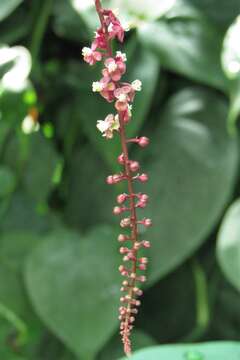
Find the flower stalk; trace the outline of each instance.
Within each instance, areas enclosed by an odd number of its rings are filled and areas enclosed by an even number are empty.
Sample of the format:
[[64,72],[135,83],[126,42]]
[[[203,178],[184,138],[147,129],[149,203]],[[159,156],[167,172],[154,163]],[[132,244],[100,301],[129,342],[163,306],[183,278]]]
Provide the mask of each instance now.
[[108,176],[106,180],[107,184],[112,185],[123,181],[127,182],[128,193],[119,194],[117,198],[118,206],[113,207],[113,215],[120,215],[127,212],[126,217],[122,218],[120,222],[121,229],[130,229],[129,234],[119,234],[118,240],[123,246],[120,247],[120,252],[123,256],[123,261],[124,265],[119,265],[119,271],[124,278],[121,289],[123,295],[120,299],[121,305],[119,309],[120,331],[124,347],[124,351],[127,356],[131,355],[131,341],[130,336],[138,309],[141,303],[138,298],[143,293],[138,284],[144,283],[147,279],[141,272],[146,270],[148,259],[145,257],[139,257],[139,250],[142,248],[150,248],[150,242],[146,240],[139,240],[139,225],[147,227],[152,225],[151,220],[146,218],[139,220],[137,217],[137,209],[141,209],[146,207],[149,198],[146,194],[134,192],[134,181],[139,181],[143,183],[148,181],[148,175],[144,173],[140,174],[138,173],[140,166],[138,162],[129,158],[128,143],[134,143],[143,148],[149,144],[149,139],[146,137],[127,138],[126,133],[126,126],[131,120],[132,115],[131,111],[136,91],[141,91],[141,80],[136,80],[131,83],[122,82],[121,78],[125,74],[127,57],[124,53],[117,51],[114,57],[112,50],[112,41],[116,39],[123,43],[124,39],[124,29],[119,20],[113,11],[102,8],[101,0],[95,0],[96,11],[99,17],[101,26],[97,30],[93,41],[90,48],[84,47],[82,51],[84,59],[89,65],[93,65],[99,61],[104,61],[104,66],[102,73],[103,77],[91,85],[94,92],[99,92],[104,99],[109,102],[113,102],[117,113],[116,115],[112,114],[107,115],[105,119],[97,121],[97,127],[102,134],[107,139],[112,139],[115,133],[118,133],[120,137],[122,152],[117,159],[118,163],[123,167],[120,173]]

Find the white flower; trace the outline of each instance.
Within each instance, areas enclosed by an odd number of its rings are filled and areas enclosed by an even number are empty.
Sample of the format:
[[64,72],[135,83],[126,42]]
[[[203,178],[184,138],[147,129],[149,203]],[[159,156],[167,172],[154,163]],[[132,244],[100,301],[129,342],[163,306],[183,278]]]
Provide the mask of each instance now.
[[119,8],[116,8],[112,10],[113,14],[117,17],[119,16]]
[[118,100],[121,102],[125,102],[127,99],[127,95],[125,94],[121,94],[117,96]]
[[92,49],[88,47],[83,47],[82,51],[82,55],[84,56],[88,56],[92,54]]
[[119,119],[118,115],[114,116],[113,114],[109,114],[105,119],[106,120],[98,120],[96,125],[97,127],[103,135],[101,136],[108,138],[106,139],[111,139],[113,136],[113,131],[116,130],[116,131],[119,130],[120,126]]
[[104,120],[98,120],[97,123],[97,125],[96,125],[100,132],[103,133],[107,130],[109,129],[109,124]]
[[132,105],[129,105],[128,103],[128,114],[130,118],[132,115]]
[[107,68],[110,73],[114,72],[117,68],[117,65],[115,61],[112,61],[107,64]]
[[102,83],[97,81],[98,82],[93,82],[92,85],[92,91],[95,92],[99,92],[103,90],[104,86]]
[[121,58],[122,61],[125,62],[127,61],[127,57],[126,54],[121,52],[122,51],[117,51],[116,54],[117,57]]
[[108,31],[110,34],[113,30],[113,25],[111,22],[108,27]]
[[134,80],[131,85],[132,85],[132,88],[136,91],[141,91],[142,87],[142,82],[139,80]]
[[131,26],[130,22],[125,22],[127,21],[123,22],[122,23],[122,27],[124,30],[126,32],[130,31]]
[[21,126],[23,133],[28,134],[30,134],[39,130],[39,123],[35,122],[32,116],[31,115],[27,115],[24,119]]

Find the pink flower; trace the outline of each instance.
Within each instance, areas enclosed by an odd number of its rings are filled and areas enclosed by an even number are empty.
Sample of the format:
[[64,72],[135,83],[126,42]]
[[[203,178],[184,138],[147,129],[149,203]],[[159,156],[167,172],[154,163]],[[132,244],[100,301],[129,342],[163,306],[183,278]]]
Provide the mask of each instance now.
[[104,50],[108,49],[107,48],[107,44],[106,37],[102,28],[99,28],[95,33],[95,39],[92,44],[93,51],[94,50],[96,50],[98,48]]
[[102,72],[106,75],[104,76],[109,76],[112,80],[116,82],[120,80],[122,76],[126,71],[126,66],[123,60],[123,57],[119,56],[114,57],[116,58],[110,58],[106,59],[104,64],[106,68]]
[[84,59],[88,64],[93,65],[98,61],[101,61],[102,57],[102,54],[99,52],[87,47],[84,47],[82,50],[82,54]]
[[124,38],[124,29],[122,26],[120,22],[111,10],[104,10],[103,14],[105,15],[105,22],[107,26],[108,31],[108,35],[110,39],[118,38],[119,42],[123,42]]
[[115,83],[111,81],[109,82],[108,83],[108,78],[103,77],[100,81],[101,84],[103,84],[103,88],[101,92],[100,90],[100,93],[104,99],[105,98],[108,102],[112,102],[115,99],[114,92],[116,88],[116,87]]

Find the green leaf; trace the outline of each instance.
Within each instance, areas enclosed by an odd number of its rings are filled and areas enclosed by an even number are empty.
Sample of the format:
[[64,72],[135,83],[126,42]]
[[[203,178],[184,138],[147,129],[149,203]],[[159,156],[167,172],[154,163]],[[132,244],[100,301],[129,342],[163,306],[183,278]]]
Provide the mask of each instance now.
[[[68,0],[59,0],[54,11],[54,31],[60,36],[79,41],[85,39],[91,40],[93,32],[99,25],[99,19],[97,15],[93,1],[89,0],[82,1]],[[172,8],[176,1],[177,0],[150,0],[147,2],[144,0],[133,0],[130,2],[123,0],[107,0],[102,2],[103,6],[112,9],[119,9],[121,10],[118,16],[122,24],[130,24],[130,28],[140,27],[143,21],[147,21],[161,17],[165,14]]]
[[217,251],[219,263],[225,275],[232,285],[240,291],[240,221],[239,223],[240,215],[240,200],[238,199],[231,205],[226,214],[224,218],[218,234]]
[[108,339],[117,325],[117,312],[119,293],[118,285],[120,280],[116,266],[120,261],[117,251],[116,235],[109,226],[93,229],[90,234],[82,235],[68,231],[57,231],[48,236],[30,256],[27,262],[25,277],[29,294],[36,311],[44,322],[76,355],[81,356],[85,359],[92,358]]
[[208,17],[211,22],[214,22],[219,25],[224,27],[226,29],[233,20],[240,12],[240,5],[238,0],[210,0],[212,1],[206,0],[186,0],[186,3],[193,5],[198,9],[207,17]]
[[15,231],[28,231],[42,234],[46,232],[58,223],[57,219],[55,218],[53,214],[46,210],[45,213],[39,211],[39,210],[34,203],[33,199],[23,192],[18,191],[12,195],[7,208],[3,214],[0,219],[0,230],[4,232]]
[[65,186],[64,191],[67,195],[66,199],[65,218],[68,224],[82,229],[104,223],[111,223],[115,220],[112,214],[112,209],[114,202],[114,193],[113,188],[106,184],[105,179],[109,174],[109,170],[97,152],[89,145],[88,145],[73,154],[69,163],[69,170],[64,181]]
[[25,230],[26,231],[12,231],[1,233],[0,238],[0,318],[3,318],[8,321],[12,328],[12,333],[15,334],[14,339],[13,339],[19,349],[28,344],[28,342],[32,345],[35,340],[36,332],[38,335],[42,328],[42,325],[34,313],[26,293],[22,275],[23,265],[26,257],[41,239],[41,237]]
[[222,65],[226,75],[231,81],[230,86],[230,107],[228,119],[228,126],[230,131],[232,132],[236,131],[236,121],[239,115],[240,111],[240,49],[239,41],[240,33],[240,15],[236,20],[231,26],[228,30],[224,39],[222,54]]
[[184,18],[183,15],[179,16],[176,15],[169,18],[163,19],[159,22],[147,23],[138,30],[139,38],[144,45],[158,55],[160,63],[167,69],[189,78],[212,86],[222,90],[226,89],[226,82],[221,67],[220,60],[220,56],[222,41],[222,34],[213,25],[208,23],[200,16],[193,18]]
[[[86,25],[83,21],[79,13],[74,9],[73,5],[70,0],[59,0],[54,7],[53,12],[54,19],[53,22],[53,28],[55,32],[58,36],[79,42],[79,41],[84,40],[90,40],[93,34]],[[97,17],[94,13],[95,21],[97,23]],[[79,2],[75,2],[76,4]],[[81,4],[81,2],[78,3]]]
[[160,346],[140,351],[133,355],[131,359],[134,360],[156,360],[160,359],[183,360],[224,360],[229,359],[234,360],[238,360],[240,355],[240,342],[222,342],[216,342],[199,344]]
[[23,0],[1,0],[0,7],[0,21],[1,21],[7,17],[21,4]]
[[36,200],[42,202],[46,201],[48,196],[50,192],[54,186],[53,178],[54,172],[60,159],[52,143],[39,134],[31,134],[30,137],[30,141],[28,153],[29,153],[28,157],[24,165],[23,182],[26,192],[30,194]]
[[[18,43],[20,43],[23,38],[28,36],[28,32],[30,31],[31,20],[32,22],[31,16],[29,16],[29,11],[26,7],[26,9],[19,7],[16,12],[9,17],[8,17],[7,21],[4,21],[0,23],[0,43],[5,44],[12,45]],[[16,27],[17,29],[19,31],[16,31]]]
[[195,88],[188,88],[178,93],[171,98],[165,109],[162,122],[152,135],[152,143],[146,151],[142,152],[142,170],[150,174],[150,180],[143,190],[142,184],[139,189],[149,194],[151,200],[146,215],[153,219],[153,226],[146,235],[153,243],[150,253],[150,281],[156,280],[175,268],[194,252],[206,238],[219,218],[234,188],[238,164],[238,142],[227,134],[225,123],[227,109],[223,100],[212,92]]
[[0,166],[0,198],[4,197],[12,193],[14,190],[16,186],[16,179],[13,173],[8,167],[4,166]]
[[[139,327],[156,339],[158,343],[167,343],[176,341],[176,339],[179,341],[199,325],[196,313],[198,310],[196,304],[197,299],[196,286],[194,279],[193,272],[189,261],[189,263],[183,265],[160,281],[158,281],[155,285],[144,291],[144,299],[138,317],[137,323]],[[133,341],[133,347],[135,351],[135,344]],[[159,263],[161,260],[161,254],[159,257]],[[149,258],[149,265],[151,262],[151,258]],[[184,291],[180,290],[184,287]],[[169,317],[169,312],[172,315]],[[179,294],[176,296],[172,294]]]

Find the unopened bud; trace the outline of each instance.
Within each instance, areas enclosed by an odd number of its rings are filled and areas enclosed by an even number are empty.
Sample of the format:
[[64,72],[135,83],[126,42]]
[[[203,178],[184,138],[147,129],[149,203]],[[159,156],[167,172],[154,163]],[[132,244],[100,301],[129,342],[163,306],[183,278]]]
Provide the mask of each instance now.
[[113,214],[116,215],[120,215],[122,212],[122,208],[118,206],[115,206],[113,209]]
[[145,137],[140,137],[138,140],[138,144],[139,146],[144,148],[144,147],[148,146],[150,141],[149,138]]
[[117,201],[120,205],[121,204],[126,201],[126,200],[128,196],[128,195],[124,193],[117,196]]
[[140,167],[138,162],[136,161],[130,161],[129,163],[129,167],[131,171],[131,172],[135,172],[139,170]]
[[148,180],[148,175],[144,173],[138,176],[139,181],[143,182],[147,182]]
[[124,154],[123,153],[119,155],[117,159],[119,164],[123,165],[124,163]]

